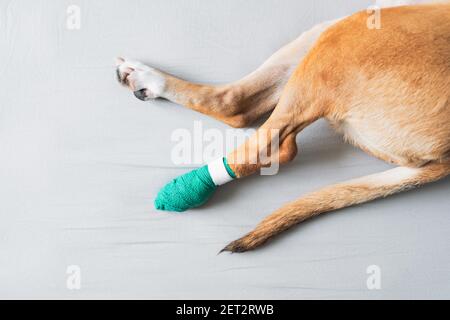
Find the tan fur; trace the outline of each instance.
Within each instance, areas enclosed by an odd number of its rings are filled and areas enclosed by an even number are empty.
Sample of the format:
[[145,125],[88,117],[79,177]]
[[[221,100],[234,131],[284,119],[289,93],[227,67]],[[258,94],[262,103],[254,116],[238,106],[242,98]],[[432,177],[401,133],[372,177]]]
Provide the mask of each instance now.
[[[433,163],[417,169],[408,176],[403,176],[396,181],[395,176],[398,170],[412,170],[412,169],[401,167],[377,174],[353,180],[343,183],[327,187],[321,190],[308,194],[301,198],[281,208],[261,222],[254,230],[245,236],[229,244],[223,251],[239,252],[243,252],[257,248],[274,236],[290,228],[295,225],[320,214],[366,202],[379,198],[388,196],[417,186],[436,181],[450,174],[450,163]],[[394,180],[392,183],[386,183],[386,178]]]
[[[367,27],[368,14],[363,11],[334,24],[328,23],[306,33],[295,42],[283,49],[253,74],[237,83],[221,87],[197,85],[169,76],[167,98],[214,117],[234,126],[244,126],[273,109],[271,116],[255,135],[228,156],[229,163],[239,178],[255,173],[262,167],[270,165],[257,156],[247,157],[269,147],[271,140],[267,139],[266,145],[261,145],[259,138],[269,130],[277,129],[280,133],[279,162],[284,163],[293,159],[297,153],[296,135],[308,125],[320,118],[326,118],[346,139],[374,156],[402,167],[382,173],[324,188],[283,207],[267,218],[252,232],[227,246],[225,250],[241,252],[256,248],[272,237],[300,222],[322,213],[369,201],[440,179],[450,174],[450,4],[436,4],[420,6],[407,6],[385,9],[381,12],[382,28],[374,31]],[[295,58],[301,60],[296,69],[292,68]],[[235,159],[247,159],[244,163]]]

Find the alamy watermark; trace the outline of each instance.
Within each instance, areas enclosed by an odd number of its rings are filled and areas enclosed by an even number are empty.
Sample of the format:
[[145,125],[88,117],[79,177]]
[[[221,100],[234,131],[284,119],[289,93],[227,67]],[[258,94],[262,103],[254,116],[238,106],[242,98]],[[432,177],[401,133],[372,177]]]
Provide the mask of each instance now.
[[367,267],[366,272],[369,275],[366,281],[367,288],[370,290],[381,290],[381,268],[377,265],[371,265]]
[[76,265],[69,265],[66,269],[67,278],[66,279],[66,286],[68,290],[80,290],[81,288],[81,270],[80,266]]
[[201,121],[195,121],[192,129],[180,128],[173,131],[171,135],[171,141],[175,143],[171,151],[171,159],[174,164],[179,165],[201,165],[212,161],[226,154],[226,150],[235,150],[228,158],[228,162],[239,165],[261,165],[261,175],[273,175],[279,172],[279,156],[280,132],[276,129],[248,129],[244,130],[240,129],[227,129],[223,131],[213,128],[205,130]]
[[380,7],[376,5],[372,5],[374,6],[370,6],[367,10],[368,17],[367,22],[367,28],[370,30],[375,30],[373,29],[379,30],[382,28],[381,19],[381,7]]
[[67,14],[66,21],[66,28],[69,30],[80,30],[81,28],[81,8],[77,5],[70,5],[67,7],[66,14]]

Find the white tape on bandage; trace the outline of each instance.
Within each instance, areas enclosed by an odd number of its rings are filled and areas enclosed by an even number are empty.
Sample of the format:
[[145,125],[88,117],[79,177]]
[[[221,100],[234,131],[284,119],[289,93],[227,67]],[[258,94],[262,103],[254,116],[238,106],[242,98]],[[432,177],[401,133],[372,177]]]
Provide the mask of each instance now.
[[220,159],[215,160],[208,164],[208,170],[214,183],[216,186],[220,186],[234,180],[229,174],[223,162],[223,158],[218,158]]

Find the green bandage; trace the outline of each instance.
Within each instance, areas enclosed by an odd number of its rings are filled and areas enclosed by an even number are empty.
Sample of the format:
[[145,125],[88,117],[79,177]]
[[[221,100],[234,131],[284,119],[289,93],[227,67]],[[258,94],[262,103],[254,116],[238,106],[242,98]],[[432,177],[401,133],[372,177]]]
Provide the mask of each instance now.
[[155,201],[155,207],[159,210],[181,212],[197,207],[201,206],[209,200],[219,185],[221,185],[232,180],[236,177],[234,173],[227,163],[225,158],[212,162],[211,164],[192,171],[173,180],[169,183],[159,192]]

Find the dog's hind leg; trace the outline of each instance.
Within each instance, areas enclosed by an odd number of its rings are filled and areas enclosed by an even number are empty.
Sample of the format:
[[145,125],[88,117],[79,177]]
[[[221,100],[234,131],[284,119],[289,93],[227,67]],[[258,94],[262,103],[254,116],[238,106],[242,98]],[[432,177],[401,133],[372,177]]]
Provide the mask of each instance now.
[[379,198],[385,197],[418,186],[433,182],[443,178],[450,174],[450,162],[445,163],[431,163],[419,168],[400,167],[383,172],[342,183],[326,187],[318,191],[308,194],[297,200],[281,208],[265,219],[252,231],[243,237],[231,243],[222,250],[224,251],[239,252],[243,252],[255,249],[265,243],[272,238],[295,225],[320,214],[363,203]]
[[234,127],[245,127],[264,115],[272,111],[279,99],[283,88],[294,69],[324,31],[336,21],[329,21],[321,24],[304,33],[298,38],[275,53],[257,70],[240,80],[230,84],[216,86],[192,83],[175,77],[138,62],[118,58],[117,65],[117,75],[120,82],[131,89],[137,98],[144,100],[149,100],[155,98],[164,98],[202,113],[209,115]]

